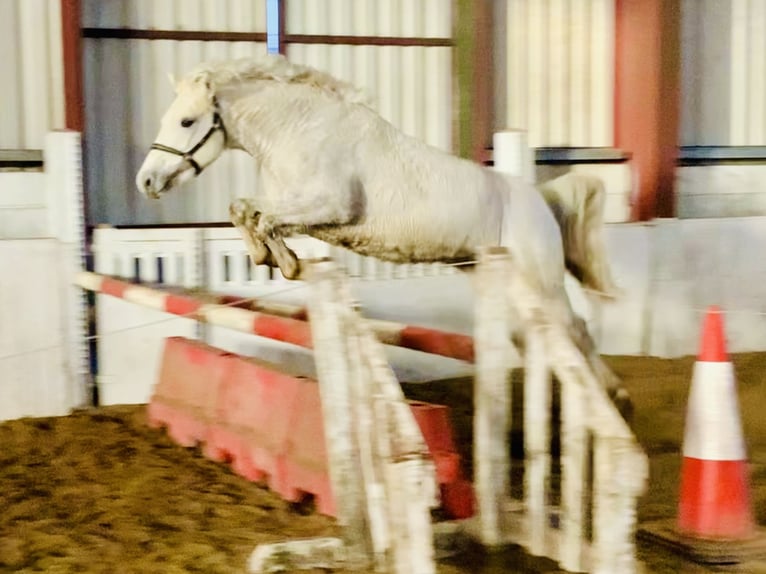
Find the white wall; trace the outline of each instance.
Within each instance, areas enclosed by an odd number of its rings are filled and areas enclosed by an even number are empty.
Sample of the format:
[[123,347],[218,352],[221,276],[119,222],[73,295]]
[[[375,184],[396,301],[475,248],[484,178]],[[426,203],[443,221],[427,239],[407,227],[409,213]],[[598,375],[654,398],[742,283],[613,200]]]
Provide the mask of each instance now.
[[737,164],[733,163],[704,166],[679,167],[676,172],[677,214],[679,218],[701,218],[766,215],[766,164]]
[[46,202],[46,178],[44,173],[39,171],[0,172],[0,240],[5,239],[40,237],[50,237],[48,226]]
[[58,132],[46,136],[45,172],[12,172],[0,174],[0,420],[29,416],[63,415],[86,401],[85,311],[81,292],[73,286],[74,273],[79,270],[82,227],[81,145],[79,135],[72,132]]

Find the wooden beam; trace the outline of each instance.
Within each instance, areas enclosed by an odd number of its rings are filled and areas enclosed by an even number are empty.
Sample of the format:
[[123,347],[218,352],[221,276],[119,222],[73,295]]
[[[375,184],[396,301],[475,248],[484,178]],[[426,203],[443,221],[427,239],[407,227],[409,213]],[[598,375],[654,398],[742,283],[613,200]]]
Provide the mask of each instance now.
[[482,163],[488,159],[487,149],[491,146],[493,119],[493,78],[494,72],[492,43],[493,33],[492,22],[493,4],[492,0],[457,0],[456,5],[455,31],[456,51],[455,63],[458,94],[458,154]]
[[287,43],[286,39],[287,31],[287,0],[278,0],[278,35],[279,53],[285,57],[287,53]]
[[267,34],[263,32],[227,32],[183,30],[143,29],[119,28],[89,28],[82,28],[82,37],[100,39],[134,39],[157,40],[192,41],[246,42],[267,42]]
[[84,129],[84,108],[81,36],[80,32],[81,22],[81,0],[61,0],[63,69],[64,81],[65,111],[65,127],[82,133]]
[[637,174],[637,182],[632,209],[632,219],[642,221],[656,217],[672,217],[675,213],[675,199],[674,184],[679,132],[680,96],[680,22],[681,0],[616,0],[615,25],[615,146],[632,154],[633,165]]

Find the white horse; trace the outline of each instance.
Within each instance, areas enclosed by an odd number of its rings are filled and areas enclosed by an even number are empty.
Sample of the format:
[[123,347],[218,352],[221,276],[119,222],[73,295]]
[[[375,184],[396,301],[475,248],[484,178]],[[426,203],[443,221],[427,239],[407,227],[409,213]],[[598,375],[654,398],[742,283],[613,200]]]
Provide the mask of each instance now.
[[282,238],[299,232],[362,254],[397,263],[473,261],[480,246],[501,245],[509,249],[519,270],[530,284],[547,297],[608,389],[615,390],[618,381],[600,359],[583,321],[574,314],[564,288],[565,264],[587,288],[608,294],[613,287],[601,238],[603,190],[577,195],[546,189],[547,201],[535,187],[467,160],[457,158],[402,133],[373,110],[354,87],[318,70],[288,62],[281,55],[202,65],[175,85],[176,98],[162,119],[159,133],[135,180],[140,191],[153,199],[195,177],[227,148],[247,151],[259,167],[260,195],[254,199],[238,199],[229,207],[233,224],[240,230],[254,264],[278,266],[286,278],[298,279],[304,267]]

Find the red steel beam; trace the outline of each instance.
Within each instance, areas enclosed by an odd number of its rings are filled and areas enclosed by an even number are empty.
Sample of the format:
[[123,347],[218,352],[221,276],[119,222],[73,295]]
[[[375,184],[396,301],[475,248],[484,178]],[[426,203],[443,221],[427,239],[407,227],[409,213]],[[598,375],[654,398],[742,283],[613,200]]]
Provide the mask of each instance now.
[[680,102],[680,0],[615,0],[615,146],[632,154],[632,161],[638,177],[632,205],[632,220],[643,221],[658,217],[672,217],[675,213],[675,197],[674,184],[678,145]]
[[62,40],[65,109],[65,127],[82,133],[84,129],[84,115],[81,28],[81,0],[61,0]]

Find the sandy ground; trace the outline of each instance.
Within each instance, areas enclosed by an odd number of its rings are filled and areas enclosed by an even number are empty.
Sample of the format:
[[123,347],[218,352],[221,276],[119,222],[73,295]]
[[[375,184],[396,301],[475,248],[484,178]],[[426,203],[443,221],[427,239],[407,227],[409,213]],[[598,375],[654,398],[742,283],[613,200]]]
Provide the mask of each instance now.
[[[257,544],[290,538],[338,534],[332,520],[287,504],[264,489],[232,474],[226,467],[203,459],[196,451],[176,447],[164,434],[146,427],[143,406],[129,406],[82,411],[67,417],[12,421],[0,425],[0,572],[145,572],[171,573],[180,572],[243,572],[246,559]],[[674,516],[676,502],[684,413],[693,359],[671,360],[619,357],[608,360],[627,384],[635,403],[634,430],[652,460],[649,490],[639,505],[640,521]],[[744,429],[750,458],[754,509],[758,523],[766,523],[766,359],[766,353],[735,356]],[[403,385],[408,396],[451,405],[458,444],[467,463],[471,461],[471,382],[463,379],[429,384]],[[516,549],[492,556],[471,553],[440,562],[439,574],[518,572],[557,572],[552,562],[528,559]],[[673,573],[731,572],[766,573],[766,561],[713,570],[688,563],[671,554],[640,543],[639,554],[644,572]],[[514,432],[512,444],[516,454],[520,436]]]

